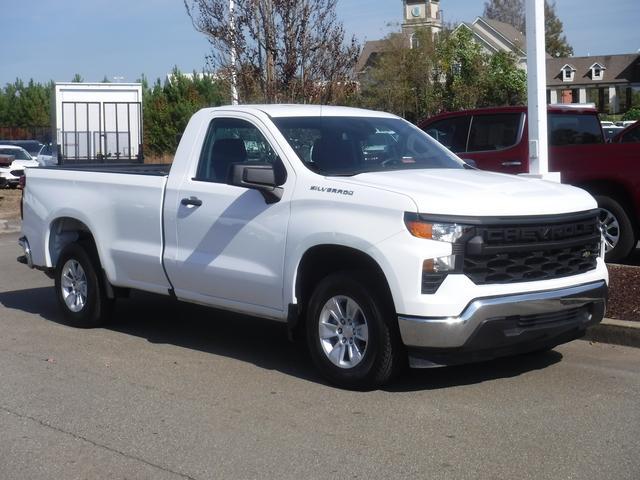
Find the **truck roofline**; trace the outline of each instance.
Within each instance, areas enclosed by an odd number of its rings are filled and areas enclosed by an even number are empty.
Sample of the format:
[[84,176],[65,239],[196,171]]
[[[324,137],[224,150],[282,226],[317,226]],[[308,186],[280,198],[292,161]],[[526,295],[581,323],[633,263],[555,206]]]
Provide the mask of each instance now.
[[231,105],[202,109],[206,111],[217,112],[223,111],[228,112],[241,112],[253,114],[260,113],[265,114],[272,118],[289,117],[308,117],[329,116],[391,118],[400,118],[395,115],[386,112],[371,110],[349,107],[318,105],[286,104],[252,104],[250,105]]

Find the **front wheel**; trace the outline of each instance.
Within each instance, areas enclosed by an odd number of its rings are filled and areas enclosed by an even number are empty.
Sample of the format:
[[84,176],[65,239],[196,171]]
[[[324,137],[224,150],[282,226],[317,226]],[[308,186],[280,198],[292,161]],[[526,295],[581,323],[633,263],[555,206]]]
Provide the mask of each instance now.
[[625,259],[630,254],[636,243],[633,226],[630,219],[625,210],[616,200],[606,196],[595,196],[600,210],[600,223],[604,233],[606,260],[608,262],[614,262]]
[[55,286],[58,302],[68,324],[72,326],[83,328],[93,328],[101,325],[109,319],[114,301],[106,296],[103,281],[99,276],[100,268],[97,255],[89,245],[73,243],[64,248],[58,260],[55,272]]
[[387,302],[383,301],[384,296],[361,275],[347,273],[339,273],[328,276],[319,283],[310,299],[306,322],[307,340],[312,360],[323,376],[333,383],[346,388],[361,389],[375,388],[388,382],[399,370],[402,364],[402,346],[394,322],[394,315]]

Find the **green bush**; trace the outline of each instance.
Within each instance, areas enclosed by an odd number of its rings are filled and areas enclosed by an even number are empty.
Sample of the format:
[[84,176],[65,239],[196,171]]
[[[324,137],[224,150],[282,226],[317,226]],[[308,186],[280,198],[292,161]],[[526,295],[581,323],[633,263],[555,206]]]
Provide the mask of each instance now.
[[633,108],[629,110],[628,110],[623,117],[623,120],[627,121],[628,120],[640,120],[640,108]]

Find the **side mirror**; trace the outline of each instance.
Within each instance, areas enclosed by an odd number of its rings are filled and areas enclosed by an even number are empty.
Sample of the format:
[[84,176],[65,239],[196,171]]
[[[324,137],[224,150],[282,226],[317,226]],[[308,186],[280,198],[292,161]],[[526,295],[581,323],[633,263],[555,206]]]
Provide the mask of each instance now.
[[230,184],[236,186],[257,190],[261,192],[267,203],[276,203],[282,198],[283,190],[279,185],[285,182],[277,182],[274,166],[270,164],[249,165],[242,163],[240,164],[232,164],[230,174]]
[[474,160],[470,159],[463,159],[464,162],[469,166],[475,169],[477,169],[477,164]]

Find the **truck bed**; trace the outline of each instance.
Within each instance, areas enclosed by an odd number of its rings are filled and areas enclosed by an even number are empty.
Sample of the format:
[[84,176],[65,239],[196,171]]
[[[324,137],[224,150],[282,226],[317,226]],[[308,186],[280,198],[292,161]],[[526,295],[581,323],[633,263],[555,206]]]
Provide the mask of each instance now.
[[[51,258],[49,245],[58,241],[70,227],[67,218],[72,218],[75,228],[85,229],[93,235],[103,268],[115,286],[125,285],[145,290],[155,289],[166,293],[169,287],[162,266],[162,211],[165,185],[171,165],[159,164],[127,164],[108,163],[104,164],[84,164],[31,168],[26,172],[24,233],[37,251],[37,264],[49,267],[55,265],[55,257]],[[48,231],[53,231],[53,238],[49,238]]]

